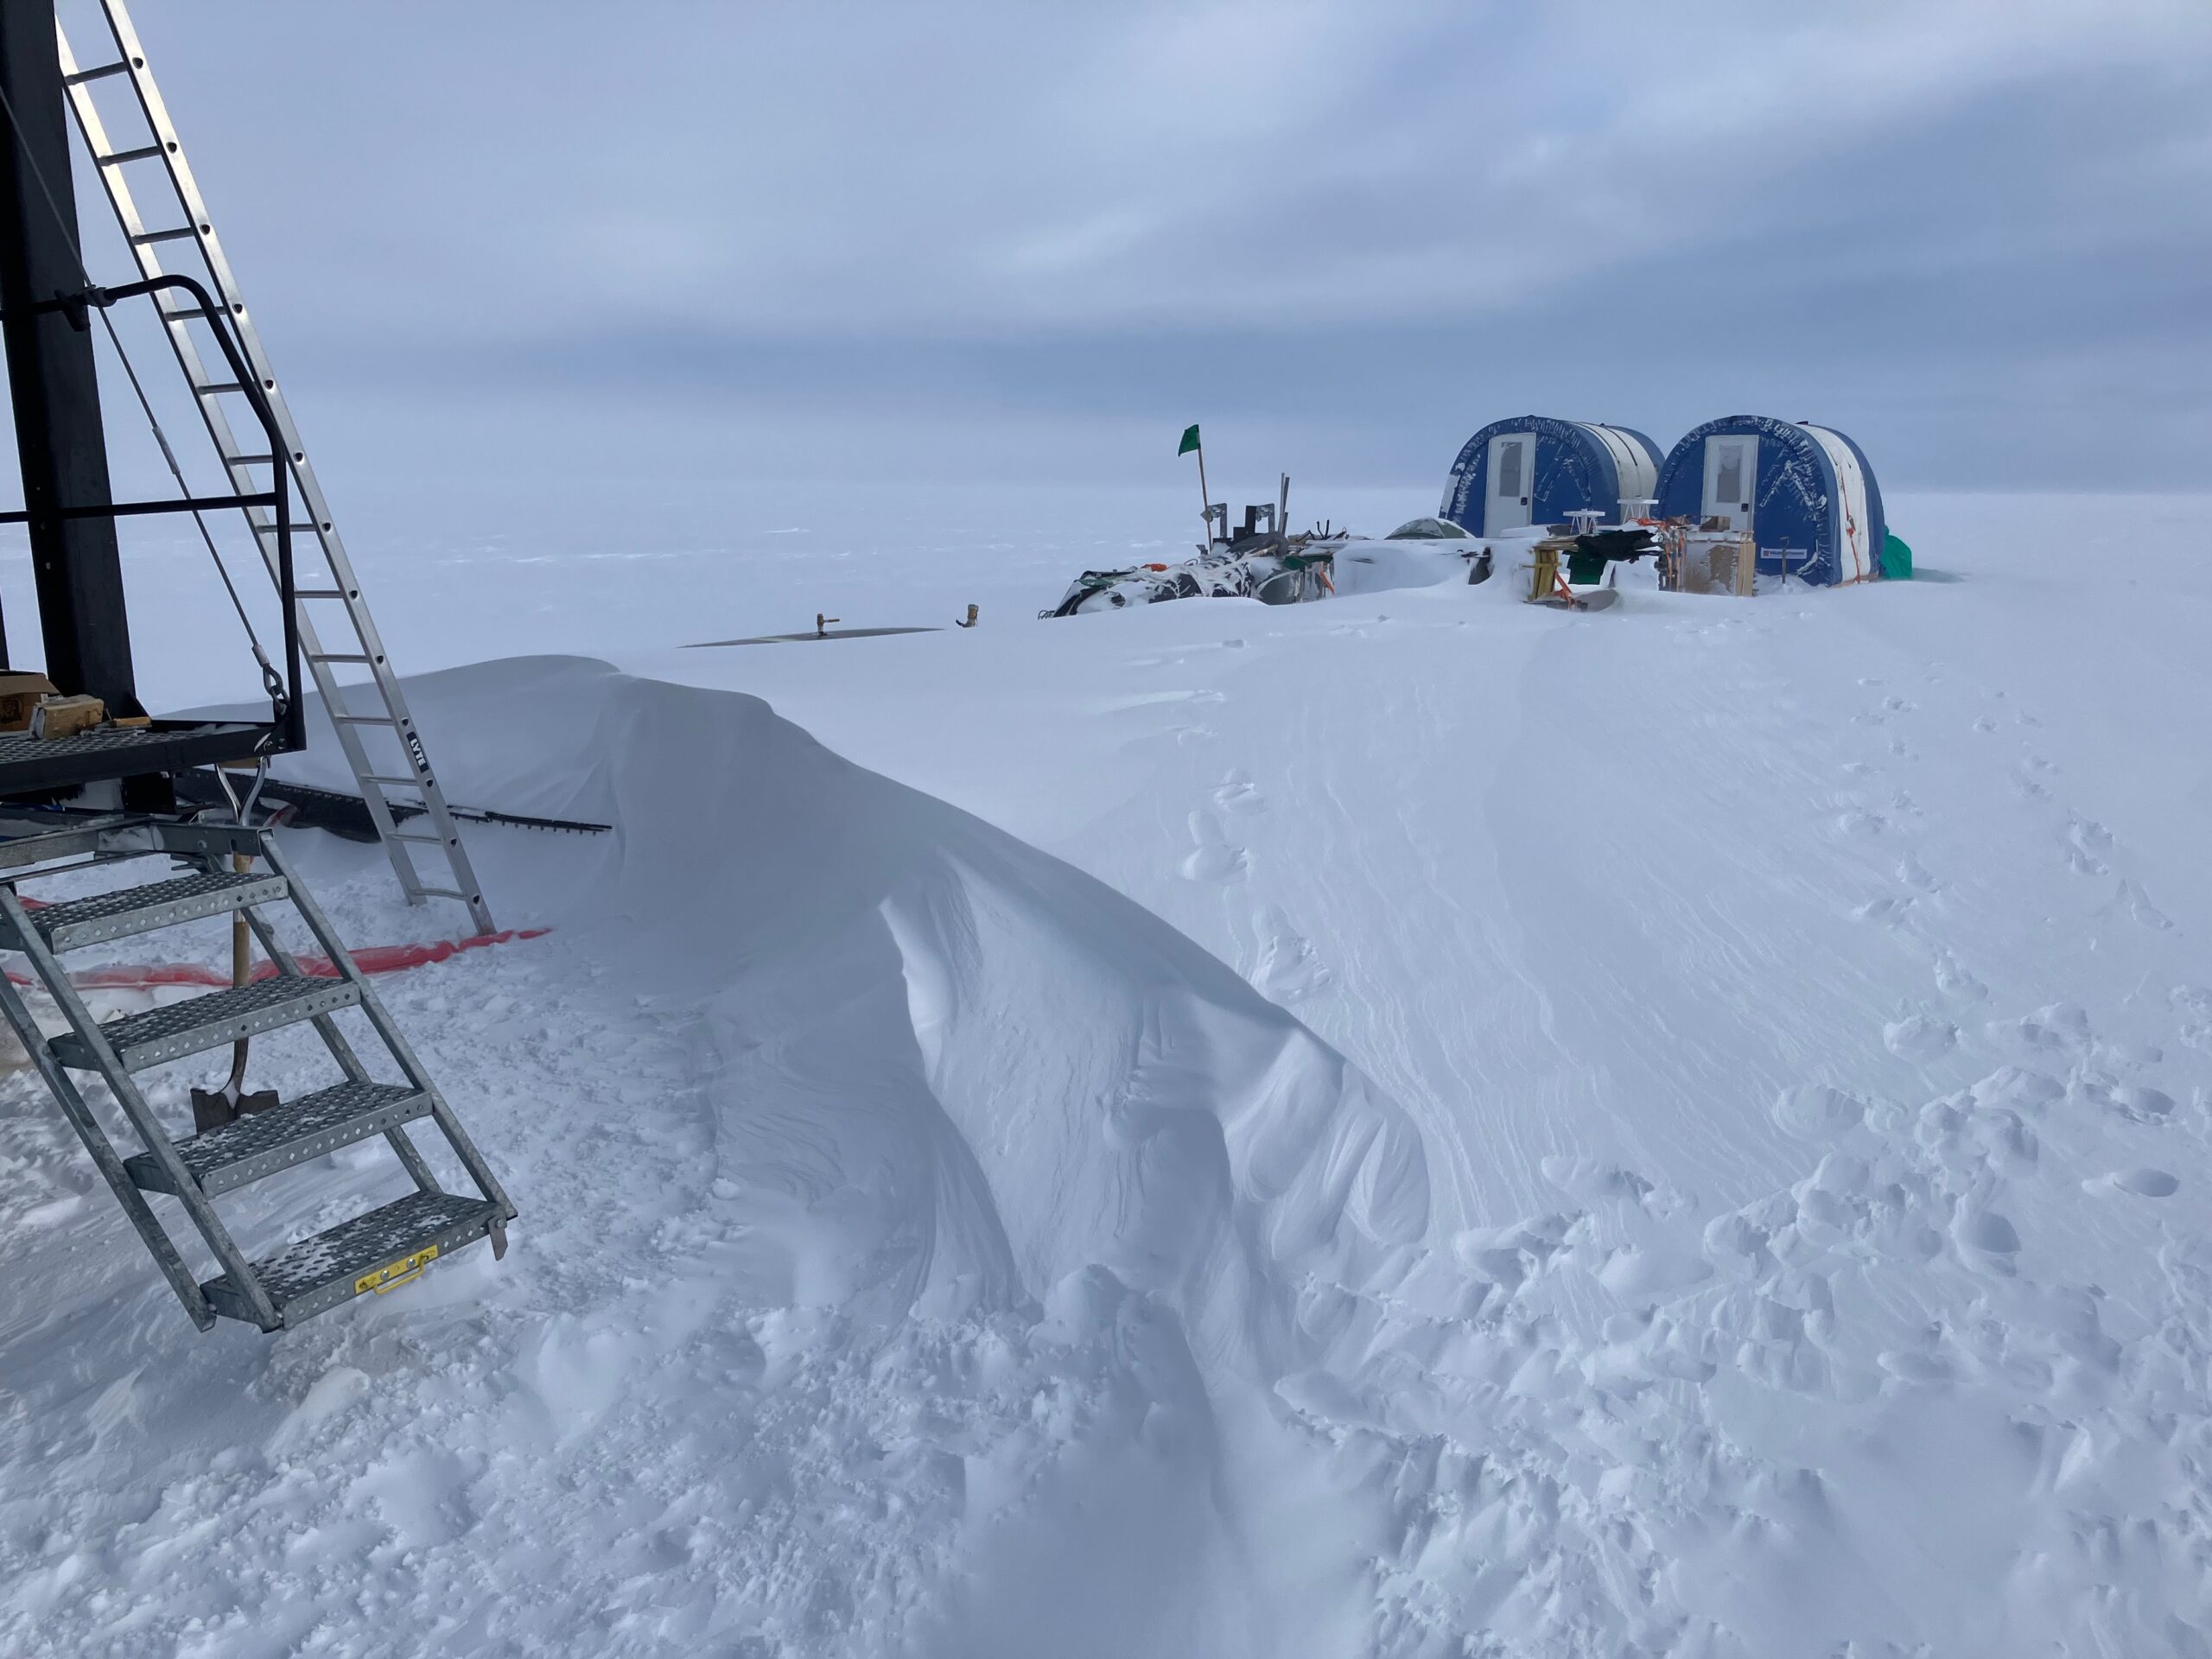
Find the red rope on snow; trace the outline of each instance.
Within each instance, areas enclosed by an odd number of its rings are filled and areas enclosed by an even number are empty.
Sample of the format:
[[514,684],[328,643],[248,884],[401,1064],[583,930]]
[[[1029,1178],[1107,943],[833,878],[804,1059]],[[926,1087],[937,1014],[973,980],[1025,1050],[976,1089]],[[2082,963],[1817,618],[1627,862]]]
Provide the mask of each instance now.
[[[544,936],[550,929],[504,930],[458,940],[365,947],[352,953],[354,963],[366,974],[391,973],[447,961],[463,951]],[[167,986],[201,986],[226,988],[233,982],[229,970],[196,963],[123,964],[71,974],[71,982],[79,989],[130,988],[146,989]],[[296,958],[303,976],[318,978],[338,978],[334,963],[320,956],[304,955]],[[277,974],[276,964],[265,960],[256,963],[250,976],[257,982]],[[11,969],[8,977],[17,985],[29,986],[34,982]]]

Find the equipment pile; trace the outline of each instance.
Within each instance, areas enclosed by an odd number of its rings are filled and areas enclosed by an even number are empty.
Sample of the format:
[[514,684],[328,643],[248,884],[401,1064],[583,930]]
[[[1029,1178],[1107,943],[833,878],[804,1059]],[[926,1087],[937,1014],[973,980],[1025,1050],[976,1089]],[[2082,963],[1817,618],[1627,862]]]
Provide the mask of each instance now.
[[1278,502],[1247,505],[1240,529],[1229,532],[1225,504],[1207,508],[1208,540],[1193,558],[1176,563],[1149,563],[1117,569],[1084,571],[1073,582],[1057,606],[1039,613],[1040,617],[1063,617],[1192,597],[1252,597],[1271,606],[1309,602],[1334,594],[1333,559],[1350,533],[1326,524],[1291,536],[1280,529],[1287,502],[1288,480],[1285,477]]

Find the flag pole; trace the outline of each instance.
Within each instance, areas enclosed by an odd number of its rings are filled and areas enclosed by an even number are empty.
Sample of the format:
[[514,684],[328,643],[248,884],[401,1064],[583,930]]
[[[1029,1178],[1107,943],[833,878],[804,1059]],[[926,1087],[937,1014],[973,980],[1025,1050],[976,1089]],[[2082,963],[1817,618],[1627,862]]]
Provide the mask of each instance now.
[[1213,542],[1211,527],[1210,493],[1207,486],[1204,460],[1202,437],[1196,447],[1202,498],[1202,521],[1205,527],[1206,545],[1210,549]]

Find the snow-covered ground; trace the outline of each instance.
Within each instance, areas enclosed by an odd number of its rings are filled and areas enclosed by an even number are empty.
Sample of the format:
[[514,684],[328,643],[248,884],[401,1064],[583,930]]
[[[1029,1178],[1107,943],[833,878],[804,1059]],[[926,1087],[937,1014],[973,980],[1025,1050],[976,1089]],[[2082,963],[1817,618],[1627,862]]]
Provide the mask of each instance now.
[[[1925,581],[1750,601],[1635,592],[1606,613],[1568,616],[1453,582],[1285,609],[1211,601],[1035,621],[1083,565],[1127,562],[1180,534],[1172,502],[985,504],[930,528],[887,509],[786,557],[764,531],[682,558],[622,545],[359,555],[401,659],[440,667],[412,695],[456,799],[615,823],[597,839],[488,830],[473,842],[501,920],[553,932],[385,981],[387,995],[521,1207],[506,1262],[480,1249],[285,1336],[193,1332],[36,1085],[9,1080],[0,1115],[0,1650],[30,1654],[1953,1655],[2212,1653],[2212,962],[2209,572],[2198,499],[1900,498],[1891,508]],[[372,852],[295,838],[348,938],[388,943],[458,921],[404,909]],[[389,1166],[359,1148],[228,1205],[251,1238],[327,1224]],[[676,649],[811,621],[942,623],[975,600],[981,628],[830,644]],[[160,665],[179,699],[220,694],[200,655]],[[1376,498],[1336,512],[1378,530],[1429,504]],[[261,1044],[268,1078],[299,1075],[304,1049]]]

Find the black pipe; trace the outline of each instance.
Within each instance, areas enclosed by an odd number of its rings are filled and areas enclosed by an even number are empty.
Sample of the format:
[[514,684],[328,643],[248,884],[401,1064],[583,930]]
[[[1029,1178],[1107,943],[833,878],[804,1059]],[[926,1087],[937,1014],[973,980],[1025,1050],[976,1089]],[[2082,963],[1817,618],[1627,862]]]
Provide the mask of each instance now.
[[67,510],[105,507],[111,493],[92,342],[81,317],[51,314],[44,303],[84,287],[54,6],[38,0],[4,0],[0,9],[0,312],[48,675],[65,691],[98,696],[118,714],[140,715],[115,525],[99,512],[79,515]]
[[[285,749],[296,750],[307,747],[296,594],[296,574],[289,510],[290,457],[272,406],[232,333],[229,315],[197,279],[170,272],[116,287],[74,289],[25,308],[35,314],[86,315],[87,308],[107,309],[121,301],[177,289],[194,298],[242,394],[245,396],[263,430],[272,469],[271,490],[219,497],[184,497],[162,500],[48,509],[46,517],[64,523],[78,519],[106,518],[111,541],[115,517],[266,505],[273,508],[277,539],[277,583],[284,637],[286,696],[276,716],[283,728]],[[28,511],[0,514],[0,524],[33,522],[38,515]]]

